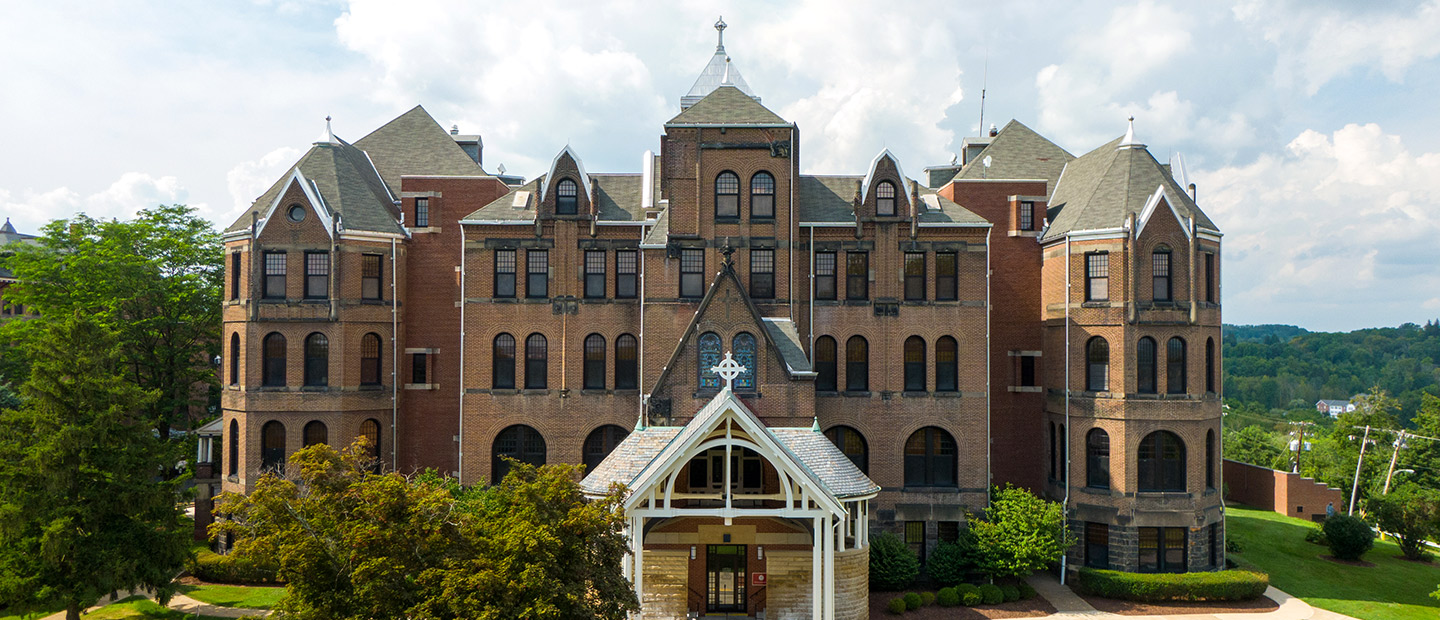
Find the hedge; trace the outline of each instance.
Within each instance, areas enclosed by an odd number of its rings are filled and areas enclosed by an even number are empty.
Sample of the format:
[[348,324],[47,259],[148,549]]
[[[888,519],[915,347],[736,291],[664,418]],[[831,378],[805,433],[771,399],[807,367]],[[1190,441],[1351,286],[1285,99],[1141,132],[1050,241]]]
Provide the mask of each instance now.
[[888,604],[888,609],[889,613],[896,615],[904,614],[907,611],[908,607],[904,597],[897,597],[890,600]]
[[1229,570],[1214,572],[1144,574],[1085,568],[1079,571],[1078,587],[1085,593],[1107,598],[1145,602],[1188,601],[1241,601],[1259,598],[1270,584],[1267,574],[1245,570]]
[[209,550],[200,550],[192,560],[187,561],[187,571],[193,576],[205,582],[232,584],[274,584],[278,582],[275,571],[240,561],[231,555],[221,555]]
[[1004,594],[1000,587],[992,584],[986,584],[980,586],[978,590],[981,596],[983,603],[987,605],[996,605],[1005,602]]

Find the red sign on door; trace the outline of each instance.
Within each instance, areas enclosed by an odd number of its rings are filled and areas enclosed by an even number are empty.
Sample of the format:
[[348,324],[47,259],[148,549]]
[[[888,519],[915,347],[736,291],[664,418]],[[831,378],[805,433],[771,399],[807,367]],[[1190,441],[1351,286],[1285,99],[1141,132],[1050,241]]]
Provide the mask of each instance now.
[[750,573],[751,577],[751,587],[765,587],[767,583],[767,574],[763,572]]

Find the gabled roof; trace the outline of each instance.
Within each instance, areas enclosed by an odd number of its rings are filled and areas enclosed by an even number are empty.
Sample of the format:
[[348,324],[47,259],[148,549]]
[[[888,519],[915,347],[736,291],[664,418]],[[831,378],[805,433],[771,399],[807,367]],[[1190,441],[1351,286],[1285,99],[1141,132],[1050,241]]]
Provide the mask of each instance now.
[[747,94],[734,86],[726,85],[719,87],[666,123],[666,126],[679,125],[749,125],[790,126],[790,124]]
[[[582,161],[568,143],[553,159],[545,178],[554,178],[558,165],[564,156],[568,155],[575,164],[582,187],[583,193],[587,200],[591,195],[591,182],[590,177],[586,172]],[[540,193],[539,200],[543,201],[549,189],[549,183],[542,183],[540,187]]]
[[1130,214],[1140,215],[1158,191],[1180,218],[1194,218],[1199,228],[1219,232],[1214,224],[1143,145],[1122,145],[1123,138],[1119,138],[1070,162],[1056,184],[1049,200],[1049,225],[1040,241],[1057,239],[1072,231],[1115,229],[1122,227]]
[[[597,174],[587,176],[593,185],[595,199],[594,204],[599,222],[642,222],[646,216],[642,203],[643,176],[636,174]],[[476,224],[484,222],[534,222],[536,215],[536,207],[541,199],[539,193],[541,188],[545,186],[548,176],[542,176],[519,187],[512,187],[509,192],[465,216],[460,222],[467,224]]]
[[355,142],[355,146],[369,153],[381,176],[395,194],[399,195],[401,175],[414,175],[473,176],[486,174],[455,140],[452,135],[435,121],[422,106],[418,105]]
[[[802,175],[797,182],[797,210],[799,221],[803,224],[851,224],[855,223],[854,197],[864,181],[864,177],[853,175]],[[920,226],[964,226],[987,227],[991,225],[988,221],[956,203],[938,194],[935,189],[923,186],[911,179],[904,179],[898,191],[909,197],[912,188],[918,193],[924,208],[917,205]]]
[[398,222],[398,214],[389,190],[366,154],[360,149],[337,138],[335,143],[316,143],[310,150],[264,193],[225,232],[236,232],[248,229],[252,212],[258,217],[265,217],[267,212],[284,193],[297,172],[313,183],[313,189],[329,211],[340,216],[343,229],[394,234],[405,234]]
[[[954,178],[961,179],[1019,179],[1032,180],[1045,179],[1049,190],[1053,190],[1066,164],[1076,157],[1016,120],[1011,120],[976,157],[966,163]],[[991,166],[987,169],[982,163],[987,156],[991,158]]]
[[[886,148],[875,156],[861,185],[861,196],[868,196],[881,160],[888,159],[894,164],[898,176],[902,181],[902,186],[907,179],[898,159]],[[909,215],[912,206],[910,193],[902,187],[896,191],[902,194],[904,210],[897,208],[897,214]]]

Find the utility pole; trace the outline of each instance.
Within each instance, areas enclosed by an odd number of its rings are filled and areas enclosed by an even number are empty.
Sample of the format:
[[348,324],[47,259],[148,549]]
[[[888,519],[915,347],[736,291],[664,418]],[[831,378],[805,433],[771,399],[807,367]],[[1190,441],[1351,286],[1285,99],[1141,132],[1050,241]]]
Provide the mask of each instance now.
[[1368,442],[1368,435],[1371,427],[1367,424],[1362,441],[1359,457],[1358,456],[1356,470],[1352,486],[1352,490],[1347,515],[1353,515],[1361,467],[1366,446]]
[[[1303,452],[1305,451],[1305,441],[1304,439],[1306,427],[1315,424],[1311,422],[1292,422],[1291,424],[1299,427],[1298,436],[1295,446],[1295,457],[1293,469],[1293,473],[1300,473],[1301,460]],[[1292,435],[1298,434],[1292,431]]]
[[1406,432],[1401,430],[1398,437],[1395,441],[1391,459],[1389,465],[1382,495],[1388,494],[1388,490],[1390,486],[1399,452],[1405,446]]

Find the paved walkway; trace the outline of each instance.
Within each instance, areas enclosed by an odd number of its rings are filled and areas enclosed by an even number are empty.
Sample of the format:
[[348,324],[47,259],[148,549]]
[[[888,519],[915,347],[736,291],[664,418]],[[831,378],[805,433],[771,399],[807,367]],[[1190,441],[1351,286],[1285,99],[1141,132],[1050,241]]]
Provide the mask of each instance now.
[[1051,620],[1301,620],[1356,620],[1348,616],[1313,607],[1303,601],[1273,587],[1268,588],[1264,595],[1279,604],[1279,608],[1269,612],[1257,613],[1213,613],[1126,616],[1099,611],[1073,592],[1069,587],[1061,585],[1056,577],[1048,573],[1038,573],[1029,577],[1028,582],[1057,609],[1057,613],[1046,617]]
[[[248,609],[218,606],[205,603],[180,594],[176,594],[171,597],[168,608],[188,614],[196,614],[207,616],[229,618],[239,618],[263,616],[270,612],[264,610]],[[95,605],[82,612],[82,616],[122,599],[137,595],[153,599],[153,595],[145,592],[124,592],[111,596],[107,596]],[[40,620],[65,620],[64,611],[41,618]]]

